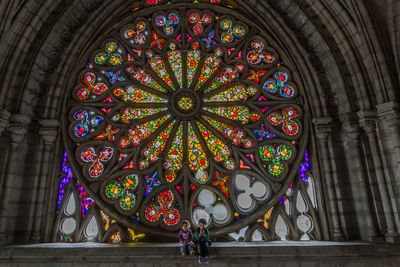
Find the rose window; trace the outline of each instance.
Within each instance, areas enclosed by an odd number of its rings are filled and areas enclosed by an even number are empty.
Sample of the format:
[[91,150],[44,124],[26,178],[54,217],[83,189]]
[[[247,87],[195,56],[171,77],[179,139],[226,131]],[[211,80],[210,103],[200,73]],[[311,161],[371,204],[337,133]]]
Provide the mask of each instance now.
[[196,224],[200,218],[204,218],[215,235],[227,234],[255,221],[254,213],[262,216],[279,200],[299,163],[300,151],[299,144],[304,143],[302,97],[290,71],[280,61],[278,53],[270,47],[268,36],[239,14],[221,7],[216,12],[211,5],[197,4],[196,10],[182,3],[145,9],[100,41],[91,54],[89,65],[77,75],[69,103],[69,119],[65,125],[69,133],[66,139],[68,154],[74,155],[71,164],[85,188],[99,206],[128,227],[167,236],[173,235],[182,220],[187,219]]

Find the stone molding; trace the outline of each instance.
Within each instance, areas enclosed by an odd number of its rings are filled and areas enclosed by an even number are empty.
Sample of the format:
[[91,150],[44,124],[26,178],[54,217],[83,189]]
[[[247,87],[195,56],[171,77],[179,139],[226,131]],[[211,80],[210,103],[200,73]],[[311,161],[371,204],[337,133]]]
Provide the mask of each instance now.
[[313,118],[312,122],[313,122],[315,128],[316,136],[318,139],[326,141],[329,137],[332,131],[333,123],[332,125],[333,119],[330,117],[320,117],[316,118]]
[[39,133],[42,137],[46,145],[53,145],[54,143],[57,139],[59,126],[60,124],[58,120],[53,120],[50,119],[46,120],[41,120],[39,121],[40,127]]
[[388,127],[399,126],[400,124],[400,104],[396,102],[390,101],[392,102],[387,102],[376,106],[377,110],[377,115],[378,117],[386,122]]
[[345,139],[345,141],[360,141],[360,127],[358,118],[357,114],[353,113],[345,113],[347,114],[343,114],[340,116],[340,120],[342,123],[342,129]]
[[376,133],[376,129],[377,125],[376,126],[377,116],[377,112],[372,110],[360,110],[357,114],[359,118],[359,123],[360,125],[364,130],[367,134],[371,134]]
[[6,110],[1,110],[0,113],[0,136],[1,136],[4,130],[8,128],[9,122],[9,120],[12,114],[8,111]]
[[31,117],[28,116],[23,114],[15,114],[11,116],[10,123],[8,127],[9,132],[10,130],[10,135],[12,142],[12,143],[17,144],[21,143],[29,130],[29,126],[31,122]]

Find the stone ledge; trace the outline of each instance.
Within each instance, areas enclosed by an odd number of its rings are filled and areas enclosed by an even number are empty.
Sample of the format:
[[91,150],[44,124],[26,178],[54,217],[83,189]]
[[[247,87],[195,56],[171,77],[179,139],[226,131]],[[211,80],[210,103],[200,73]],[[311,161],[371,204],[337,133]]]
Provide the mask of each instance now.
[[[210,248],[211,254],[210,261],[216,266],[304,266],[400,266],[400,244],[352,242],[302,242],[276,241],[274,242],[249,242],[216,243]],[[0,266],[83,266],[135,266],[189,266],[196,263],[196,257],[184,257],[179,256],[176,243],[154,244],[139,243],[125,244],[80,243],[76,244],[54,243],[51,244],[17,245],[0,247]]]

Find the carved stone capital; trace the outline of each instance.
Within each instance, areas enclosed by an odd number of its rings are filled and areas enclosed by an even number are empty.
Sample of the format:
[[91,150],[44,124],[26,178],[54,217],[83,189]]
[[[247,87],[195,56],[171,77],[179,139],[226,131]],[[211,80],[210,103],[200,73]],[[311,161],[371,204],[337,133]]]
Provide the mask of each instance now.
[[359,123],[361,127],[362,127],[367,134],[371,134],[376,133],[376,129],[377,123],[376,125],[377,119],[377,115],[376,111],[368,110],[362,110],[357,113],[357,114],[359,118]]
[[314,125],[316,134],[316,136],[319,140],[326,141],[329,137],[332,131],[332,123],[333,119],[330,117],[317,117],[319,118],[314,118],[312,121]]
[[9,124],[9,120],[11,116],[11,113],[6,110],[1,110],[0,113],[0,136],[2,135],[3,131],[7,128]]
[[29,116],[22,114],[15,114],[11,116],[10,123],[8,128],[10,132],[11,141],[12,143],[17,144],[21,143],[26,135],[29,129],[29,126],[31,122],[31,118]]
[[59,125],[59,121],[57,120],[41,120],[39,121],[40,127],[39,134],[41,135],[46,145],[53,145],[57,138]]
[[400,124],[400,105],[396,102],[385,102],[387,103],[380,104],[376,106],[377,110],[377,114],[380,119],[384,121],[387,127],[398,127]]
[[358,117],[355,113],[348,113],[340,116],[340,119],[342,123],[342,128],[344,136],[347,142],[348,141],[359,141],[360,139],[360,133]]

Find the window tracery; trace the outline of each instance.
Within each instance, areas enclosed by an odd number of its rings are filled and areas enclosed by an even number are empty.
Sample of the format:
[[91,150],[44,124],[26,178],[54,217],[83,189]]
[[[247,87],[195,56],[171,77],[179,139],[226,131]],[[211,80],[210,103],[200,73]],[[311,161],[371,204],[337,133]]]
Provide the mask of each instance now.
[[[294,201],[284,186],[302,183],[296,181],[298,176],[307,184],[308,170],[301,162],[308,139],[304,132],[307,128],[301,93],[288,68],[282,64],[278,53],[268,45],[268,39],[254,24],[234,11],[223,8],[215,9],[210,4],[221,1],[201,1],[197,6],[182,4],[163,5],[165,1],[148,1],[144,9],[139,11],[132,21],[125,24],[104,40],[91,55],[89,66],[78,75],[68,103],[69,117],[65,126],[65,144],[70,156],[71,165],[82,189],[86,187],[98,211],[102,210],[100,217],[111,242],[130,240],[131,232],[136,230],[150,234],[173,236],[181,220],[189,218],[195,225],[200,218],[205,218],[209,227],[216,235],[225,236],[245,228],[245,240],[272,239],[288,230],[289,213],[283,214],[285,203]],[[316,215],[306,215],[307,209],[298,208],[299,215],[294,223],[306,236],[312,230]],[[275,225],[276,233],[268,233],[271,224]],[[313,191],[304,188],[314,185],[301,185],[304,193]],[[255,212],[260,219],[254,219]]]

